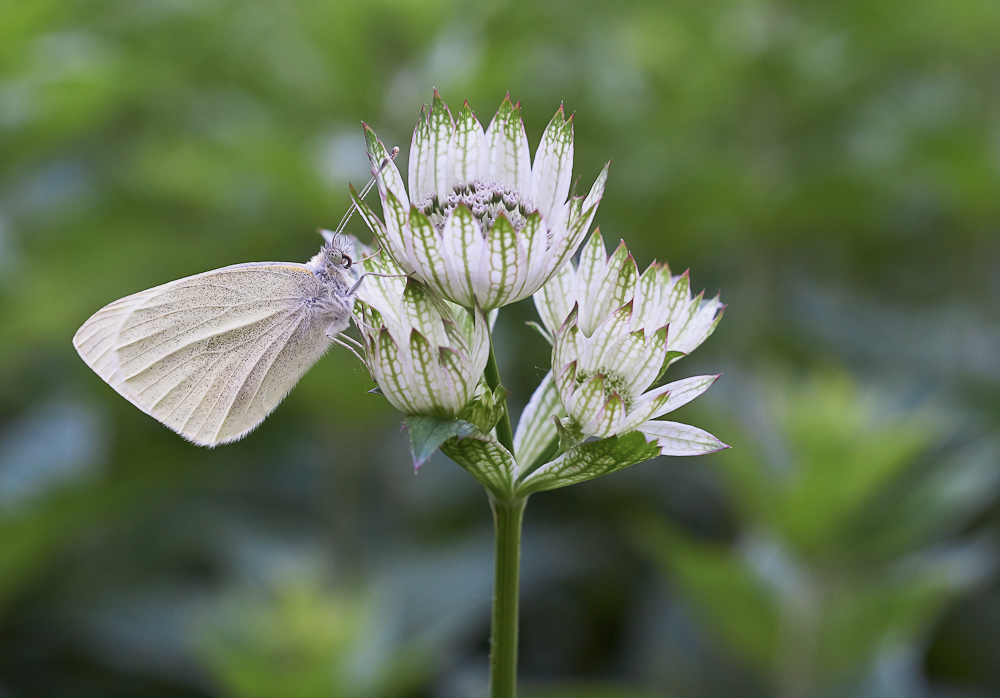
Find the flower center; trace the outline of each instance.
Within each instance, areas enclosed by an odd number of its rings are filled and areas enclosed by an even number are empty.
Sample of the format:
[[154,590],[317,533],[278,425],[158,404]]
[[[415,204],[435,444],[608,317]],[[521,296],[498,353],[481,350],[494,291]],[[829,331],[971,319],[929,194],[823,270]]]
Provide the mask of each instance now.
[[417,208],[428,217],[438,231],[442,231],[448,215],[459,205],[463,205],[470,209],[473,215],[479,221],[484,236],[491,230],[501,212],[517,233],[526,225],[527,216],[537,210],[529,198],[516,190],[509,189],[499,182],[475,180],[466,184],[455,185],[453,192],[442,201],[434,194],[417,204]]
[[625,377],[613,370],[599,369],[593,371],[583,370],[579,371],[576,375],[576,381],[578,385],[595,375],[602,374],[604,381],[604,389],[605,401],[612,395],[618,394],[621,398],[626,411],[630,409],[634,401],[629,388],[630,383]]

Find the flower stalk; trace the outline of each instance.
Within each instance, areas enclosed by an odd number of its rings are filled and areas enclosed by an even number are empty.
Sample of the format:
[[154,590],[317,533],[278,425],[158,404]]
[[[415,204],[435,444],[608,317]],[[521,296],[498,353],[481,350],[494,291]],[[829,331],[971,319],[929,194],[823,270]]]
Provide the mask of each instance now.
[[[509,452],[514,453],[514,444],[513,433],[506,398],[504,398],[502,405],[502,415],[495,428],[497,439]],[[485,369],[484,376],[488,386],[492,391],[496,391],[497,387],[501,385],[500,375],[495,355],[493,339],[491,332],[490,337],[489,358]]]
[[[495,554],[495,573],[491,621],[490,698],[514,698],[516,692],[519,607],[519,569],[522,520],[527,497],[503,500],[491,494],[489,498],[494,520]],[[513,435],[507,403],[505,398],[502,407],[502,415],[495,428],[497,439],[509,452],[514,453]],[[484,374],[487,385],[494,392],[501,382],[491,334],[489,358]]]
[[519,567],[522,520],[527,497],[516,498],[506,501],[489,496],[494,518],[495,544],[495,573],[492,609],[490,669],[490,698],[514,698],[516,694],[519,605]]

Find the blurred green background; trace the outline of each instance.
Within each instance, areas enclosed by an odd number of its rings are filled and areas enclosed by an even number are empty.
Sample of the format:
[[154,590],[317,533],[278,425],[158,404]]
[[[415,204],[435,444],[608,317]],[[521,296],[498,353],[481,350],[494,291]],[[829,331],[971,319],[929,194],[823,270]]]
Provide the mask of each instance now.
[[[466,98],[486,123],[508,90],[521,104],[532,149],[561,101],[576,115],[576,173],[585,187],[611,157],[611,180],[596,220],[609,241],[624,237],[643,267],[657,257],[730,305],[723,322],[705,346],[671,370],[675,377],[722,371],[722,381],[677,417],[706,428],[735,448],[703,459],[660,459],[593,482],[533,497],[527,510],[523,559],[521,673],[525,698],[713,698],[717,696],[972,698],[1000,695],[1000,133],[1000,5],[993,0],[688,0],[626,3],[544,0],[468,4],[427,0],[0,0],[0,697],[462,698],[485,695],[492,554],[489,508],[478,484],[440,455],[413,474],[400,421],[347,351],[335,349],[317,365],[262,427],[242,442],[210,451],[191,446],[117,396],[74,354],[70,337],[90,314],[114,299],[174,279],[240,261],[308,259],[347,207],[347,184],[368,178],[360,120],[406,152],[418,112],[436,86],[454,110]],[[522,407],[550,361],[545,346],[523,323],[536,317],[529,301],[501,313],[497,342],[513,409]],[[348,230],[368,239],[357,219]]]

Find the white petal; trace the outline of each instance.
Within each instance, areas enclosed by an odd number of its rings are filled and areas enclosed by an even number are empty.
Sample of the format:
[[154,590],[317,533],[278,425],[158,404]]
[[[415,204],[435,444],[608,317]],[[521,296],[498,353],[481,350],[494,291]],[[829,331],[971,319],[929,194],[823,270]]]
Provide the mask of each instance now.
[[598,325],[606,319],[607,315],[600,306],[598,293],[607,262],[607,257],[602,237],[598,228],[583,248],[576,277],[577,284],[576,297],[580,305],[580,317],[579,326],[586,336],[592,335]]
[[383,328],[379,334],[376,344],[376,355],[372,362],[372,372],[382,392],[394,407],[407,414],[416,414],[416,402],[409,386],[412,369],[408,350],[400,350],[400,342],[395,339],[388,330]]
[[621,396],[613,395],[590,420],[582,425],[581,429],[584,434],[601,437],[608,437],[618,433],[625,419],[626,413]]
[[552,362],[554,367],[559,367],[574,363],[582,369],[581,357],[585,349],[585,344],[589,341],[583,335],[576,324],[576,318],[575,311],[571,311],[570,315],[564,323],[562,327],[555,337],[556,341],[553,347]]
[[612,358],[621,341],[629,336],[629,324],[631,316],[631,305],[627,304],[619,309],[597,327],[593,335],[585,345],[585,355],[581,360],[581,368],[593,370],[604,368],[617,368],[617,365]]
[[434,161],[432,149],[432,137],[425,104],[421,109],[413,134],[409,153],[408,174],[409,193],[415,202],[422,202],[435,192],[434,167]]
[[449,151],[449,161],[451,169],[452,185],[462,185],[478,179],[488,178],[489,166],[489,154],[483,128],[466,101],[459,115]]
[[692,315],[689,321],[683,327],[679,337],[671,343],[671,349],[689,353],[699,346],[712,334],[721,316],[721,312],[718,317],[715,313],[724,307],[717,299],[702,302]]
[[413,272],[413,268],[408,260],[403,237],[403,229],[406,225],[406,216],[395,197],[388,193],[383,201],[384,224],[370,208],[352,189],[352,198],[360,214],[377,239],[380,245],[385,251],[382,256],[388,261],[395,261],[405,273]]
[[377,178],[377,182],[381,198],[385,202],[385,194],[387,190],[392,192],[405,210],[410,210],[410,200],[407,194],[401,177],[394,162],[389,157],[389,153],[378,138],[374,131],[365,124],[364,126],[368,153],[371,161],[373,174],[378,171],[384,161],[389,158],[388,164]]
[[431,147],[433,166],[435,193],[441,202],[453,192],[451,169],[449,165],[449,154],[455,129],[454,121],[450,112],[438,92],[434,89],[434,98],[429,118],[429,126],[431,134]]
[[409,280],[399,303],[400,319],[400,324],[405,327],[417,329],[425,339],[436,347],[449,345],[439,309],[424,286],[413,280]]
[[695,427],[674,422],[658,421],[650,421],[640,426],[638,430],[646,436],[656,441],[661,450],[661,455],[682,456],[700,455],[730,448],[708,432]]
[[636,429],[645,422],[649,421],[656,412],[669,398],[669,391],[665,385],[643,395],[633,404],[621,428],[622,433]]
[[670,398],[654,414],[652,418],[657,418],[688,403],[708,390],[720,375],[707,375],[705,376],[697,376],[679,380],[662,387],[670,393]]
[[477,302],[482,309],[491,309],[505,304],[522,276],[527,273],[527,265],[526,252],[520,244],[512,226],[501,213],[490,229],[479,264],[479,268],[473,283]]
[[[629,332],[621,339],[618,349],[618,356],[616,365],[619,375],[630,379],[628,390],[631,395],[640,395],[648,385],[637,390],[633,380],[656,356],[653,343],[645,335],[643,330]],[[662,365],[662,349],[658,354]]]
[[[586,294],[588,305],[588,315],[587,322],[591,325],[596,325],[625,304],[632,301],[637,273],[634,261],[623,241],[603,267],[589,280]],[[635,328],[630,317],[630,328]]]
[[646,349],[645,357],[646,361],[639,365],[632,365],[627,375],[632,376],[630,387],[634,394],[641,394],[659,377],[666,353],[667,340],[669,331],[667,327],[662,327],[654,331],[644,328]]
[[440,398],[446,409],[451,414],[458,414],[473,396],[475,387],[478,383],[478,375],[473,376],[467,358],[462,353],[448,347],[442,347],[439,352],[441,365],[442,388],[443,392]]
[[524,127],[520,117],[520,106],[512,104],[508,94],[486,132],[485,137],[489,153],[489,177],[503,184],[509,189],[519,191],[526,194],[531,191],[531,174],[530,151]]
[[420,414],[431,414],[443,412],[445,407],[442,397],[444,390],[439,357],[439,349],[437,345],[431,342],[414,328],[410,337],[409,348],[412,366],[409,385],[415,396],[415,402]]
[[559,207],[566,201],[571,181],[574,148],[573,139],[573,122],[572,117],[567,121],[564,116],[563,107],[561,106],[548,125],[542,137],[536,153],[532,170],[532,200],[547,220],[554,216]]
[[[643,328],[651,332],[666,324],[666,310],[663,303],[659,303],[659,295],[661,290],[657,283],[658,277],[656,263],[649,266],[639,278],[634,294],[634,329]],[[662,313],[664,317],[657,322],[655,316]]]
[[574,362],[567,365],[553,368],[555,375],[554,379],[561,403],[565,409],[572,404],[574,394],[576,386],[575,380],[576,374],[576,363]]
[[535,293],[533,299],[537,310],[545,328],[554,336],[568,316],[576,300],[573,292],[575,284],[576,270],[571,262],[562,268]]
[[[476,287],[473,279],[478,276],[478,265],[485,252],[485,241],[478,222],[469,209],[460,204],[449,214],[442,232],[443,243],[460,277],[451,283],[457,294],[452,300],[472,308],[475,304],[475,295]],[[457,292],[460,287],[462,291],[460,295]]]
[[541,216],[538,212],[533,212],[527,217],[524,227],[516,234],[526,254],[525,272],[521,282],[512,294],[510,302],[514,302],[530,296],[540,287],[545,275],[547,264],[547,258],[546,249],[548,241],[548,234]]
[[585,424],[595,417],[601,410],[606,401],[604,377],[600,373],[583,381],[575,390],[569,405],[566,405],[567,412],[581,424]]
[[524,467],[532,465],[543,453],[546,448],[558,435],[551,417],[564,415],[559,399],[558,391],[554,382],[552,372],[548,372],[535,391],[520,417],[514,439],[514,448],[517,460]]
[[414,207],[410,212],[409,233],[405,240],[407,255],[413,264],[416,275],[441,295],[447,298],[454,298],[453,287],[460,284],[453,284],[448,272],[449,266],[442,253],[444,246],[441,236],[428,218]]
[[489,359],[490,349],[490,335],[487,321],[482,312],[477,309],[474,312],[475,321],[471,345],[470,359],[471,363],[471,375],[478,379],[484,372]]

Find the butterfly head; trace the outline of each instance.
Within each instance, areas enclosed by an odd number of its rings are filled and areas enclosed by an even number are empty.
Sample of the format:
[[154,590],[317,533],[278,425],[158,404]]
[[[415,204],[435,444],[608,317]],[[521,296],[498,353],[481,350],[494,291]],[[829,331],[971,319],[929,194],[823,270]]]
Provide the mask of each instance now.
[[319,252],[309,261],[308,266],[321,275],[327,277],[345,275],[349,280],[353,278],[352,268],[353,264],[353,246],[349,240],[343,236],[334,234],[326,230],[320,230],[326,242]]

